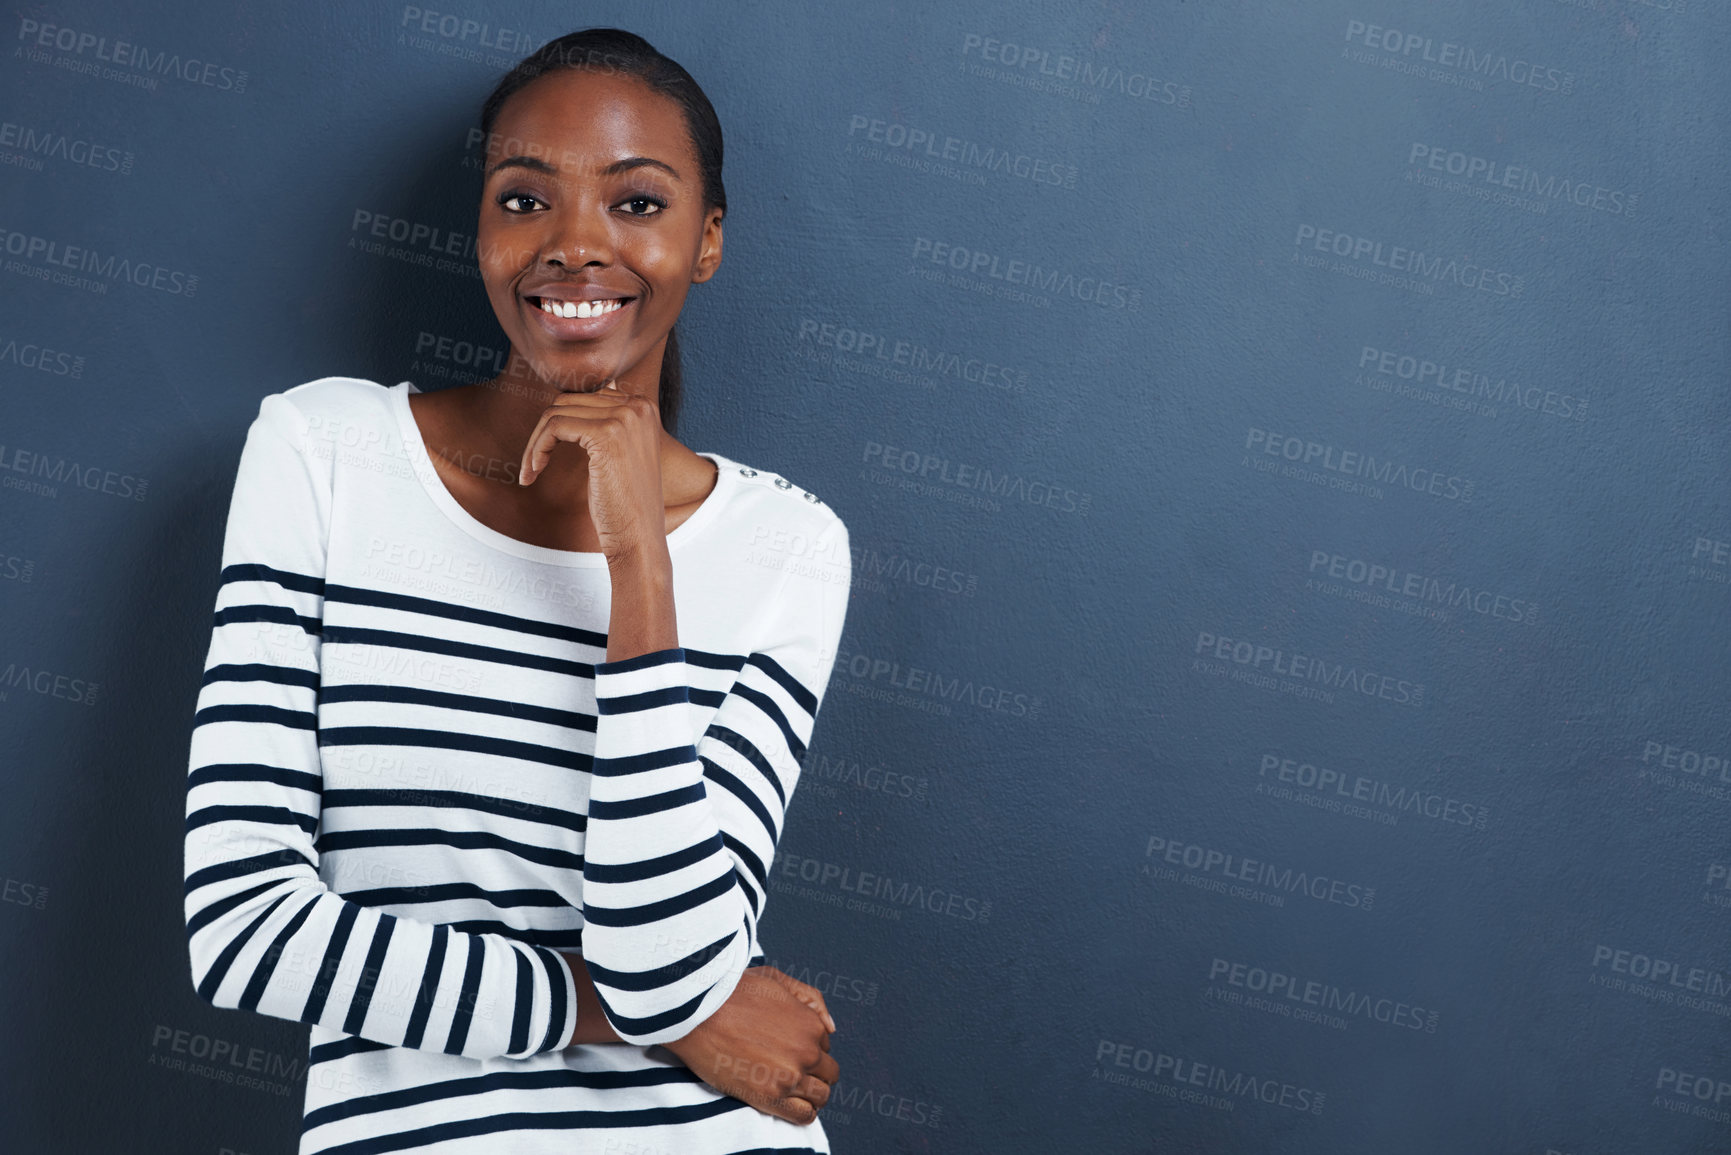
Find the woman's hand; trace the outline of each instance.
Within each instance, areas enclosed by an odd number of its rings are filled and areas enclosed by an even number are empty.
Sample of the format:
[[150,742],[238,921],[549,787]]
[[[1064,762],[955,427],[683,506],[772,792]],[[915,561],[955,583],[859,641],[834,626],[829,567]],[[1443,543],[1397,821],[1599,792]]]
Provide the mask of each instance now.
[[677,1041],[661,1044],[711,1087],[771,1115],[802,1125],[813,1123],[839,1076],[839,1066],[829,1054],[829,1037],[836,1027],[820,992],[767,965],[747,969],[725,1003],[693,1031]]
[[665,512],[659,454],[662,430],[657,402],[648,397],[621,391],[615,381],[594,392],[561,392],[544,412],[525,446],[518,476],[519,485],[531,485],[547,465],[555,445],[561,441],[579,444],[587,453],[589,511],[602,549],[609,563],[635,560],[665,550]]

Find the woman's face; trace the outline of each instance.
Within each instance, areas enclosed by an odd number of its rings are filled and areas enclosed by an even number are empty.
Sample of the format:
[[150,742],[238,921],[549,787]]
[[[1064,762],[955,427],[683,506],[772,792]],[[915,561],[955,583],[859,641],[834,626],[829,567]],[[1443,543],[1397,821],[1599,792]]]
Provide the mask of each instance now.
[[541,76],[508,98],[494,124],[487,148],[477,239],[481,273],[491,304],[515,351],[547,385],[565,391],[593,391],[615,375],[632,391],[656,397],[662,349],[692,283],[708,280],[721,259],[721,210],[704,210],[699,163],[680,106],[637,79],[620,73],[561,70]]

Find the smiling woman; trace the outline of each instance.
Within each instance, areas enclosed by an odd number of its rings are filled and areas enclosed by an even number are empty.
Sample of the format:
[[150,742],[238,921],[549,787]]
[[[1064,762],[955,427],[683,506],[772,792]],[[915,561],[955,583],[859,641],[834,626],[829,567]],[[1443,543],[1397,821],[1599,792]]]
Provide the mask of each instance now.
[[[632,1150],[700,1155],[829,1151],[818,1114],[840,1072],[828,1045],[835,1025],[819,992],[765,965],[757,934],[775,852],[839,643],[852,574],[846,526],[820,499],[780,475],[684,445],[672,435],[681,385],[673,328],[691,285],[710,280],[722,259],[721,132],[711,105],[686,71],[631,33],[599,28],[556,39],[505,76],[482,110],[487,149],[476,248],[490,303],[513,348],[506,370],[488,382],[430,393],[348,377],[322,378],[265,398],[245,444],[228,519],[217,610],[192,736],[186,809],[185,910],[193,985],[211,1003],[311,1024],[301,1152]],[[791,539],[819,543],[828,568],[795,567],[763,543]]]

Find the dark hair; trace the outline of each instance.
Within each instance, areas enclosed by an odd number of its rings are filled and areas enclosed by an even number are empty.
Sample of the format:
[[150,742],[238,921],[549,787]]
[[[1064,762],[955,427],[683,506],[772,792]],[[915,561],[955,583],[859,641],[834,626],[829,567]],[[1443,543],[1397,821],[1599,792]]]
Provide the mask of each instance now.
[[[589,28],[554,39],[520,62],[499,81],[482,106],[480,124],[484,140],[490,138],[495,121],[509,97],[544,74],[565,69],[610,72],[635,77],[680,104],[695,153],[700,163],[704,208],[726,210],[726,195],[722,179],[723,139],[720,122],[706,94],[685,69],[641,37],[617,28]],[[682,394],[682,371],[676,332],[670,329],[665,343],[657,401],[664,428],[671,434],[675,430]]]

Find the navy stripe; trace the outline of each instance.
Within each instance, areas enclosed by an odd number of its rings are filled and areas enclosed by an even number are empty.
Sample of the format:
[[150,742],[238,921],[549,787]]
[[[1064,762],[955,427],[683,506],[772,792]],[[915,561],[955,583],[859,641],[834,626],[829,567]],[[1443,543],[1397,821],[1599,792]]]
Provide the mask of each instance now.
[[818,699],[815,693],[809,689],[769,655],[755,651],[747,660],[751,664],[756,666],[770,676],[782,686],[799,706],[809,715],[815,715],[818,708]]
[[383,965],[397,920],[391,914],[382,914],[367,955],[359,982],[342,1029],[347,1034],[358,1035],[362,1032],[379,973]]
[[339,914],[322,963],[303,1010],[300,1020],[315,1024],[321,1021],[332,983],[360,908],[352,904],[344,903]]
[[562,951],[580,951],[582,947],[581,927],[550,929],[524,928],[510,925],[498,920],[475,919],[471,920],[457,920],[447,924],[451,930],[475,935],[490,934],[497,935],[533,946],[539,946]]
[[725,1095],[708,1102],[685,1106],[618,1111],[590,1110],[551,1112],[524,1111],[493,1114],[479,1118],[454,1121],[403,1132],[359,1140],[322,1149],[324,1155],[372,1155],[434,1145],[452,1140],[512,1131],[582,1130],[592,1128],[669,1126],[696,1121],[740,1109],[754,1109],[742,1101]]
[[[769,785],[781,802],[782,813],[788,811],[788,791],[781,789],[781,774],[776,773],[774,765],[752,741],[735,729],[712,722],[703,734],[705,741],[712,738],[751,764]],[[799,752],[793,752],[796,764],[805,758],[805,746],[800,746]]]
[[692,803],[701,803],[708,797],[701,782],[671,791],[620,802],[591,801],[588,806],[589,816],[596,820],[614,820],[641,816],[668,810]]
[[188,896],[195,890],[212,883],[283,866],[306,866],[309,870],[314,869],[312,862],[299,852],[286,847],[280,850],[217,864],[199,869],[187,877],[183,891]]
[[521,617],[410,595],[330,583],[324,592],[327,602],[372,606],[479,624],[601,648],[605,647],[606,635],[597,631]]
[[705,778],[713,781],[736,797],[760,820],[773,843],[779,837],[775,820],[761,799],[733,774],[707,758],[702,758],[705,769]]
[[369,684],[349,684],[324,687],[321,702],[390,702],[423,705],[502,716],[591,732],[595,730],[595,718],[589,714],[478,696],[417,688]]
[[535,888],[489,890],[467,881],[414,887],[393,887],[343,892],[346,899],[370,907],[398,904],[426,903],[472,899],[484,901],[501,908],[548,907],[556,908],[569,906],[567,900],[553,891]]
[[315,711],[302,711],[262,705],[243,704],[209,706],[197,711],[194,718],[194,728],[207,724],[232,721],[277,724],[308,731],[317,729],[317,717]]
[[238,1003],[239,1010],[255,1011],[289,941],[299,930],[317,904],[318,900],[316,893],[296,913],[278,934],[257,965]]
[[426,637],[420,635],[377,629],[330,625],[326,627],[324,639],[327,644],[369,645],[434,653],[586,678],[593,677],[593,664],[541,656],[507,649]]
[[285,893],[272,902],[239,934],[230,940],[197,987],[198,994],[206,1000],[214,1002],[214,997],[236,958],[258,929],[289,896]]
[[621,864],[602,864],[590,859],[585,862],[584,879],[586,883],[624,883],[645,880],[702,862],[724,849],[721,836],[717,834],[693,846],[654,858]]
[[242,682],[265,681],[317,690],[319,683],[319,675],[317,671],[270,664],[251,663],[247,664],[219,664],[205,672],[201,685],[206,686],[218,682]]
[[520,802],[498,797],[443,790],[401,789],[345,789],[332,789],[324,794],[323,807],[327,810],[344,807],[416,807],[466,809],[558,827],[579,833],[586,829],[587,821],[584,815],[534,803]]
[[569,968],[557,953],[540,947],[531,947],[546,969],[550,990],[550,1008],[548,1029],[537,1053],[543,1053],[563,1048],[565,1040],[562,1034],[566,1016],[567,1001],[566,982],[570,973]]
[[679,895],[660,901],[624,908],[596,907],[586,902],[584,908],[585,921],[596,925],[616,927],[638,926],[664,919],[691,909],[726,893],[739,883],[735,871],[729,868],[725,873],[710,881]]
[[675,1026],[689,1019],[695,1012],[703,1000],[714,987],[713,983],[710,987],[681,1006],[653,1015],[637,1018],[620,1015],[613,1010],[597,987],[597,996],[610,1022],[618,1033],[638,1035],[653,1033],[670,1026]]
[[484,945],[480,936],[471,936],[468,941],[469,947],[467,961],[460,995],[448,1036],[445,1053],[458,1056],[465,1046],[479,992],[479,987],[484,965]]
[[529,1040],[530,1015],[533,1007],[534,982],[533,977],[533,964],[528,953],[516,944],[511,944],[511,953],[515,957],[517,969],[514,1008],[509,1043],[506,1052],[507,1056],[521,1056],[528,1050]]
[[687,704],[689,700],[689,686],[679,684],[622,695],[597,697],[597,713],[601,715],[618,715],[645,711],[669,705]]
[[187,935],[189,939],[199,930],[217,918],[253,898],[282,884],[286,880],[280,879],[273,879],[215,901],[201,909],[187,921]]
[[669,986],[699,969],[721,953],[740,935],[737,930],[683,958],[665,966],[642,972],[625,972],[603,967],[585,957],[585,964],[593,980],[614,990],[627,991],[647,991]]
[[392,1049],[390,1044],[357,1037],[349,1037],[314,1046],[310,1049],[307,1062],[308,1067],[327,1062],[337,1061],[352,1055]]
[[687,655],[686,650],[682,647],[673,647],[595,664],[595,673],[624,673],[664,665],[685,662]]
[[323,628],[321,619],[297,614],[292,608],[280,606],[256,605],[242,605],[215,611],[212,627],[219,628],[231,624],[264,623],[297,626],[309,634],[320,635]]
[[458,750],[540,763],[575,770],[589,770],[592,759],[590,754],[537,744],[450,731],[380,726],[351,726],[347,727],[328,727],[319,732],[320,747],[352,745],[403,746]]
[[433,932],[431,947],[413,1012],[405,1036],[404,1047],[420,1048],[435,999],[450,935],[450,929],[444,925],[436,925]]
[[502,850],[526,861],[580,872],[584,865],[582,854],[525,844],[497,835],[481,832],[449,831],[438,829],[363,829],[350,831],[323,832],[319,837],[318,846],[321,852],[343,851],[385,846],[412,846],[445,845],[460,849],[493,849]]
[[781,732],[784,744],[792,755],[796,763],[803,763],[806,751],[806,747],[774,698],[752,687],[741,684],[735,687],[735,692],[741,700],[749,701],[776,725]]
[[239,805],[213,805],[198,809],[189,815],[185,822],[185,831],[189,833],[204,826],[228,821],[249,822],[272,825],[292,825],[300,828],[310,835],[318,826],[318,818],[286,807]]
[[322,791],[322,779],[320,775],[292,769],[255,763],[225,763],[207,765],[192,771],[188,778],[188,788],[219,782],[268,782],[316,793]]
[[596,758],[591,759],[591,772],[599,776],[620,776],[651,771],[657,769],[685,764],[697,760],[694,745],[687,743],[640,754],[627,756]]
[[[767,872],[765,866],[752,849],[730,834],[723,832],[722,839],[725,847],[740,858],[761,888],[767,889]],[[756,899],[749,889],[745,892],[755,905]]]
[[302,1126],[304,1131],[363,1115],[487,1093],[498,1090],[536,1090],[550,1088],[578,1088],[604,1090],[701,1083],[697,1076],[681,1065],[631,1070],[574,1070],[566,1068],[530,1071],[498,1071],[483,1075],[451,1079],[334,1102],[305,1114]]
[[274,568],[266,565],[250,563],[229,565],[221,571],[220,584],[244,581],[271,581],[287,589],[323,596],[325,585],[324,578]]

